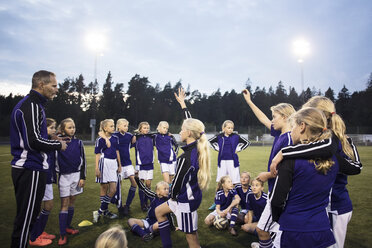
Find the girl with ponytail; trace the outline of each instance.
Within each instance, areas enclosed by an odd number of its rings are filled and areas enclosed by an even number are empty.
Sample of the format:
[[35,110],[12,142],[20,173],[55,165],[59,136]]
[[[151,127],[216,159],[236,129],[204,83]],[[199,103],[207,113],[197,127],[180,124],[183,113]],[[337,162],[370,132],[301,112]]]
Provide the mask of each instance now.
[[[349,162],[354,173],[346,173],[349,174],[359,174],[362,168],[362,165],[360,161],[358,152],[351,139],[346,136],[346,127],[343,120],[336,112],[334,103],[326,97],[322,96],[314,96],[303,107],[314,107],[322,111],[325,115],[327,119],[327,128],[331,130],[338,139],[337,143],[338,147],[337,153]],[[332,226],[336,242],[336,247],[343,247],[345,241],[347,230],[347,225],[351,218],[353,209],[352,204],[346,185],[348,184],[347,175],[339,173],[336,178],[335,184],[332,189],[331,200],[329,211]]]
[[185,93],[183,89],[179,87],[178,94],[174,93],[176,98],[184,112],[186,119],[183,123],[180,133],[181,141],[187,144],[183,147],[184,153],[177,158],[176,172],[170,191],[171,199],[156,208],[156,215],[159,225],[159,230],[163,247],[172,247],[172,243],[170,235],[170,224],[166,216],[169,213],[173,212],[176,216],[179,229],[185,233],[189,247],[200,247],[197,231],[197,225],[198,219],[197,210],[200,205],[202,198],[202,190],[207,189],[210,179],[210,162],[209,147],[205,132],[204,124],[199,120],[191,118],[190,114],[186,107],[185,100]]
[[333,133],[332,138],[295,146],[283,148],[273,160],[272,167],[275,167],[282,159],[299,158],[299,157],[308,159],[313,158],[326,158],[335,155],[340,163],[345,163],[347,170],[343,173],[338,173],[332,189],[330,205],[328,209],[335,238],[338,247],[343,247],[347,230],[347,225],[351,218],[353,206],[346,187],[348,183],[346,175],[355,175],[360,173],[362,168],[358,152],[351,139],[346,136],[346,127],[341,117],[336,112],[334,104],[329,98],[322,96],[314,96],[305,103],[303,107],[313,107],[322,111],[327,119],[327,128]]
[[[329,158],[321,158],[309,160],[301,158],[283,160],[278,167],[278,174],[272,194],[270,195],[273,220],[278,222],[282,231],[280,243],[280,247],[327,247],[336,243],[331,228],[326,210],[329,200],[329,195],[335,181],[338,172],[346,173],[346,169],[345,164],[340,162],[335,155]],[[291,116],[290,120],[292,125],[291,137],[294,144],[298,146],[302,146],[302,144],[313,143],[327,139],[331,139],[333,133],[327,127],[327,119],[323,112],[315,108],[303,108]]]

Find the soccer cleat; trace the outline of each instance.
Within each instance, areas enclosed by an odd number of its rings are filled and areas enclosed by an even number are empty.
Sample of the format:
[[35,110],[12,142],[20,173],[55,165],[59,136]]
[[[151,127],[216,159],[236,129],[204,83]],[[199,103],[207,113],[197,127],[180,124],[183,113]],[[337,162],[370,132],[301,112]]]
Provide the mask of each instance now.
[[30,247],[31,246],[46,246],[52,243],[52,240],[48,239],[39,238],[41,237],[39,235],[38,239],[37,237],[35,241],[33,241],[29,240]]
[[215,210],[216,206],[216,205],[214,202],[208,209],[208,210],[213,211]]
[[104,215],[106,217],[110,219],[114,219],[118,218],[118,215],[115,214],[110,212],[111,211],[107,211]]
[[39,237],[42,239],[48,239],[52,240],[56,238],[56,236],[52,234],[49,234],[45,232],[43,232]]
[[251,244],[251,248],[259,248],[259,243],[257,242],[252,242]]
[[93,211],[93,223],[97,223],[100,218],[100,215],[98,211]]
[[69,234],[74,235],[79,233],[79,230],[77,229],[72,228],[74,227],[69,227],[71,228],[66,228],[66,232]]
[[149,232],[151,233],[146,233],[142,238],[143,241],[147,242],[153,239],[153,233]]
[[67,244],[67,236],[65,235],[64,237],[60,236],[60,238],[58,242],[58,245],[61,245],[59,246]]
[[238,234],[235,229],[234,227],[229,227],[228,231],[229,229],[229,231],[232,236],[237,236]]

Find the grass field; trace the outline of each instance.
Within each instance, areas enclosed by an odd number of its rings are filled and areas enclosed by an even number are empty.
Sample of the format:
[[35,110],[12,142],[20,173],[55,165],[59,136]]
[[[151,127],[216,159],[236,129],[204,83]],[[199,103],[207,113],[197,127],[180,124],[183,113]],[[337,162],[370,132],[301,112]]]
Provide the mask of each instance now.
[[[348,187],[354,208],[352,219],[348,226],[348,230],[345,247],[372,247],[372,196],[369,185],[372,179],[372,170],[369,166],[372,162],[372,147],[358,147],[364,168],[361,175],[350,177]],[[217,248],[228,248],[250,247],[250,243],[258,239],[252,235],[239,231],[239,235],[235,238],[226,231],[220,231],[205,226],[204,219],[209,213],[208,208],[213,201],[215,190],[216,163],[217,153],[212,151],[212,181],[208,190],[203,193],[203,200],[198,212],[199,217],[198,230],[199,238],[202,247]],[[16,207],[12,182],[10,162],[11,158],[9,146],[0,146],[0,190],[1,194],[0,203],[0,247],[9,247],[12,228]],[[92,220],[92,212],[99,207],[99,185],[94,182],[94,155],[92,146],[86,146],[86,154],[88,165],[88,175],[84,193],[78,197],[75,208],[75,215],[72,223],[75,227],[83,219]],[[102,221],[98,224],[80,229],[80,234],[68,237],[67,247],[94,247],[95,239],[106,229],[115,224],[120,224],[128,231],[127,217],[123,219],[109,220]],[[241,170],[249,171],[254,176],[267,169],[267,162],[271,147],[267,146],[262,147],[256,146],[247,149],[239,154],[241,165]],[[50,216],[46,229],[50,233],[59,234],[58,216],[60,205],[56,186],[54,189],[55,205]],[[146,244],[139,237],[134,236],[131,232],[127,232],[129,247],[161,247],[161,241],[159,235]],[[180,232],[172,232],[173,247],[188,247],[184,234]],[[146,214],[140,210],[137,193],[131,207],[131,217],[144,218]],[[155,166],[153,186],[162,179],[158,163]],[[125,199],[130,184],[126,179],[122,185]],[[49,247],[58,247],[56,239]],[[113,204],[109,210],[117,212]]]

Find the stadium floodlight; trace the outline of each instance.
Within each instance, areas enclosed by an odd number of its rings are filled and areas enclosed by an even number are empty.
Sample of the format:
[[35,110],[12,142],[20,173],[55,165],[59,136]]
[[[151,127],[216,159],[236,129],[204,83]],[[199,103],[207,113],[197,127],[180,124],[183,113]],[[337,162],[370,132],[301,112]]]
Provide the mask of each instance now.
[[85,37],[85,41],[88,48],[96,52],[100,52],[101,51],[105,48],[106,42],[106,38],[104,34],[103,33],[95,32],[90,32],[92,33],[87,33]]
[[301,84],[303,95],[302,93],[303,103],[304,101],[304,68],[303,63],[304,65],[304,59],[310,52],[310,43],[304,39],[302,38],[298,38],[300,39],[296,39],[293,43],[293,51],[294,53],[297,57],[297,61],[300,65],[301,75]]
[[102,56],[104,56],[103,55],[102,51],[105,49],[106,45],[106,36],[101,32],[90,32],[86,34],[85,38],[85,42],[88,48],[94,51],[95,52],[94,71],[94,80],[97,81],[97,59],[99,55]]
[[303,62],[305,56],[306,57],[310,52],[310,43],[304,39],[302,38],[298,39],[296,39],[293,43],[293,51],[296,56],[297,56],[299,61],[297,62]]

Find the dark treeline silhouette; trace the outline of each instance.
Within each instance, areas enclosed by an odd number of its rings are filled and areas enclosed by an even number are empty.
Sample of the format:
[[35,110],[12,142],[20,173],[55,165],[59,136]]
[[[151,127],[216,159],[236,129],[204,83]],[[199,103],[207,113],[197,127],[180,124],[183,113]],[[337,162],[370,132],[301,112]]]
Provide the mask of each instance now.
[[[76,78],[66,78],[59,86],[58,94],[53,101],[48,102],[46,110],[47,116],[56,119],[58,123],[63,119],[69,117],[74,118],[77,128],[77,133],[81,135],[89,135],[91,131],[90,126],[90,119],[97,119],[97,130],[100,121],[107,118],[111,118],[115,120],[119,118],[126,118],[130,123],[131,131],[142,121],[148,121],[154,131],[159,121],[164,120],[170,122],[170,132],[178,132],[182,119],[179,106],[175,99],[174,94],[179,87],[185,87],[188,95],[188,105],[194,117],[198,118],[205,123],[208,132],[218,132],[224,120],[229,119],[234,121],[236,130],[253,135],[260,135],[267,131],[262,126],[247,105],[239,89],[222,93],[219,88],[209,96],[182,84],[182,80],[172,85],[169,81],[162,89],[158,83],[154,87],[146,76],[135,75],[128,83],[128,88],[125,93],[123,83],[114,83],[110,71],[101,90],[99,91],[98,82],[85,83],[83,75],[80,75]],[[372,133],[372,73],[370,74],[365,90],[351,93],[344,85],[338,95],[329,87],[324,94],[336,103],[337,111],[343,118],[348,128],[348,133]],[[270,107],[281,102],[291,103],[296,109],[300,108],[304,101],[315,95],[323,95],[320,90],[308,88],[299,95],[292,86],[287,92],[281,80],[275,88],[271,87],[268,89],[257,87],[253,89],[249,80],[242,87],[250,90],[254,102],[270,119],[271,115]],[[23,96],[9,94],[9,96],[0,95],[0,136],[5,137],[9,136],[9,117],[14,106]]]

